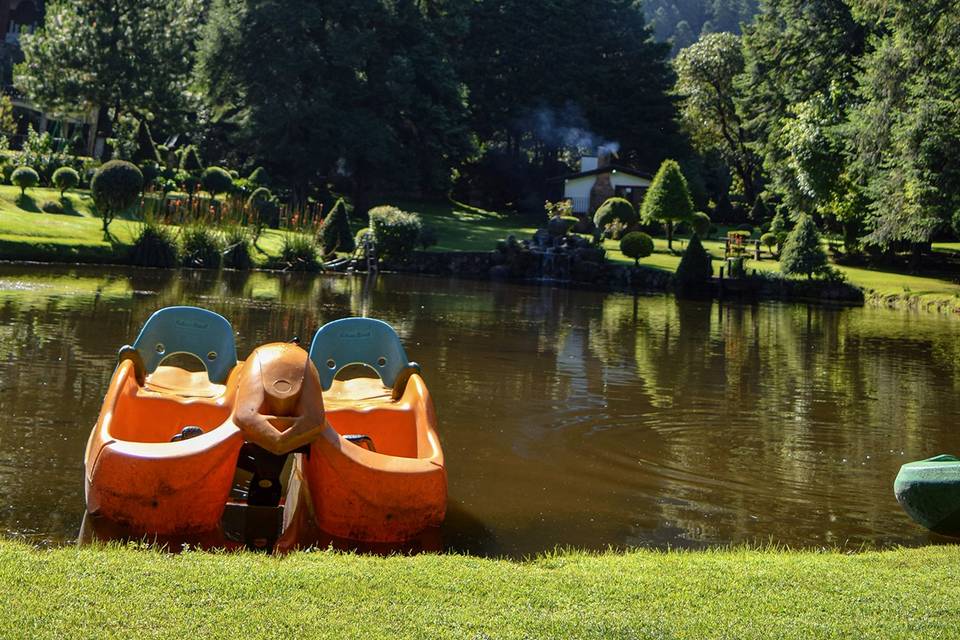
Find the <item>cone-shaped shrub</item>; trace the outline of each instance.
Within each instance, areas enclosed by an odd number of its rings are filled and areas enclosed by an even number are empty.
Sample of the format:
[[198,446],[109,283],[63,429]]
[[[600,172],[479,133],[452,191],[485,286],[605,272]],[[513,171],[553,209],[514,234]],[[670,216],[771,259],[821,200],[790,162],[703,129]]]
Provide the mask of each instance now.
[[337,252],[352,252],[355,248],[354,238],[350,230],[346,205],[342,199],[338,199],[330,213],[325,218],[319,232],[319,239],[325,256]]
[[199,174],[203,169],[196,146],[191,145],[184,149],[180,161],[180,169],[181,169],[191,174]]
[[767,221],[766,220],[769,215],[769,212],[763,200],[759,195],[757,197],[750,211],[750,219],[757,224]]
[[823,270],[827,264],[827,256],[821,244],[820,235],[812,219],[804,214],[798,221],[795,227],[788,235],[780,257],[780,269],[786,275],[805,275],[810,279],[813,275]]
[[677,287],[680,291],[695,288],[708,280],[713,273],[710,254],[706,251],[701,242],[698,235],[694,234],[691,238],[679,264],[676,274]]
[[137,134],[137,148],[133,159],[136,164],[142,165],[149,162],[159,165],[161,160],[158,150],[153,140],[146,120],[141,120],[138,127]]
[[674,223],[690,220],[694,212],[694,207],[687,181],[676,161],[668,159],[663,162],[644,198],[641,213],[642,218],[646,223],[659,222],[666,224],[668,247],[671,251]]

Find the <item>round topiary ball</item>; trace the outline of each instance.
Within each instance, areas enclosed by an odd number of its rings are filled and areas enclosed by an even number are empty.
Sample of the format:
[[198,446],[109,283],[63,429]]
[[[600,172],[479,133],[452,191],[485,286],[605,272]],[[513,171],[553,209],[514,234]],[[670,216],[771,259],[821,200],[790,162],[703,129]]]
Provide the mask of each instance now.
[[81,180],[78,172],[72,168],[64,166],[57,169],[52,176],[52,181],[56,188],[60,190],[62,196],[64,192],[77,186]]
[[776,234],[772,233],[764,233],[760,239],[762,244],[770,250],[778,244],[778,239]]
[[91,182],[91,193],[97,208],[113,214],[119,213],[133,206],[137,201],[143,186],[143,176],[140,170],[132,163],[121,160],[111,160],[103,165],[95,172]]
[[615,220],[619,220],[624,224],[628,226],[635,224],[638,220],[638,215],[632,204],[627,199],[616,197],[607,200],[598,208],[594,216],[594,223],[598,229],[603,230],[605,226]]
[[13,171],[10,180],[13,185],[20,187],[22,195],[26,189],[34,187],[39,183],[39,175],[33,168],[26,166],[20,166]]
[[702,238],[706,238],[709,232],[712,222],[710,218],[706,213],[697,211],[693,215],[690,224],[696,234]]
[[652,254],[654,249],[654,241],[648,234],[641,232],[629,232],[620,240],[620,249],[622,253],[628,257],[635,259],[635,264],[639,264],[639,259],[646,257]]
[[220,167],[212,166],[204,170],[201,179],[201,188],[214,196],[220,193],[228,192],[233,187],[233,179],[228,171]]

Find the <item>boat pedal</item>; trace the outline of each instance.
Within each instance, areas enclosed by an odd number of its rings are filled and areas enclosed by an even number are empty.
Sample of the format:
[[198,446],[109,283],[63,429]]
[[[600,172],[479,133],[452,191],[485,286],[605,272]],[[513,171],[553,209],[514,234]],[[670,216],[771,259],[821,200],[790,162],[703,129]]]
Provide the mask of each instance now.
[[181,432],[175,435],[171,438],[171,442],[178,442],[190,439],[204,434],[203,429],[197,426],[190,425],[183,428]]

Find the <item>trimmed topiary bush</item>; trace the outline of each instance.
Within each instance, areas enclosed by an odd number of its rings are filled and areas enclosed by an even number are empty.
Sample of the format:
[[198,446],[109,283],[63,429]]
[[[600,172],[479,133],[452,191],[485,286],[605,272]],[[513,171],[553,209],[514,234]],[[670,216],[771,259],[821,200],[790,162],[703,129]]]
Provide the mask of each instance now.
[[827,256],[821,244],[821,237],[812,219],[807,215],[802,215],[794,228],[789,234],[780,256],[780,270],[786,275],[806,275],[810,280],[817,273],[824,271],[827,267]]
[[222,263],[224,268],[239,270],[250,270],[253,266],[253,261],[251,253],[251,241],[249,232],[243,227],[238,225],[229,228],[226,233],[225,238],[225,249]]
[[711,278],[713,273],[712,264],[712,258],[703,246],[698,235],[694,234],[691,238],[679,264],[675,277],[678,290],[683,291],[695,289]]
[[762,198],[758,195],[750,211],[750,218],[754,223],[759,224],[767,220],[769,213],[768,209]]
[[628,227],[634,225],[639,219],[637,212],[631,203],[627,199],[616,197],[607,199],[597,210],[594,215],[594,223],[597,228],[602,230],[616,219]]
[[138,165],[138,167],[141,171],[145,187],[154,183],[160,176],[161,172],[160,167],[158,164],[151,162],[145,162]]
[[251,221],[257,229],[256,235],[259,237],[261,231],[264,226],[276,229],[279,225],[279,216],[280,210],[278,205],[271,192],[267,189],[262,187],[253,191],[247,201],[247,205],[251,217]]
[[139,122],[136,137],[137,147],[132,159],[137,164],[141,166],[147,163],[152,163],[158,166],[162,161],[160,154],[153,140],[147,123],[144,119]]
[[744,223],[737,226],[736,231],[742,232],[746,232],[747,235],[744,237],[752,237],[754,232],[754,228],[752,225]]
[[269,187],[269,176],[263,167],[257,166],[251,173],[246,180],[251,184],[260,187]]
[[769,232],[777,235],[789,233],[789,229],[786,218],[781,207],[771,221]]
[[620,240],[620,250],[626,256],[635,259],[635,265],[639,265],[639,259],[646,257],[652,254],[654,249],[654,241],[648,234],[641,232],[629,232]]
[[168,268],[178,266],[178,249],[174,232],[168,228],[152,220],[148,220],[142,224],[131,248],[129,261],[132,265],[149,267]]
[[712,222],[710,218],[706,213],[697,211],[693,214],[690,223],[694,233],[695,233],[702,238],[705,238],[709,235]]
[[61,199],[63,198],[66,191],[74,188],[80,183],[80,177],[78,172],[74,169],[70,167],[61,167],[55,171],[52,177],[52,181],[55,187],[60,190]]
[[324,219],[319,231],[319,241],[325,257],[337,252],[352,252],[355,248],[354,238],[350,230],[346,205],[342,198],[337,200],[332,210]]
[[415,249],[422,229],[421,219],[415,214],[404,212],[394,207],[378,207],[370,210],[369,215],[372,232],[379,256],[388,260],[399,262],[404,262],[408,260]]
[[180,160],[180,169],[194,175],[199,174],[204,170],[196,147],[191,145],[183,149]]
[[772,233],[765,233],[760,237],[761,244],[763,244],[771,254],[774,254],[774,249],[778,244],[778,240],[776,234]]
[[201,224],[194,224],[183,228],[181,239],[182,248],[181,257],[182,264],[187,267],[205,269],[218,269],[221,263],[223,247],[219,235],[208,227]]
[[110,224],[116,215],[130,208],[136,204],[143,186],[143,176],[140,170],[132,163],[121,160],[111,160],[100,167],[95,173],[91,182],[91,194],[97,209],[103,220],[103,231],[106,236]]
[[21,189],[21,196],[25,194],[25,190],[36,186],[40,182],[39,174],[33,168],[26,166],[20,166],[13,171],[10,179],[12,184]]
[[364,227],[358,231],[355,235],[355,245],[359,247],[363,244],[365,238],[368,236],[372,239],[372,230],[368,227]]
[[692,199],[686,179],[676,161],[668,159],[663,162],[652,182],[644,198],[642,209],[642,218],[647,224],[655,221],[664,223],[666,227],[668,243],[668,249],[672,251],[673,228],[675,223],[690,220],[694,212]]
[[208,192],[214,199],[219,194],[229,192],[233,186],[233,180],[228,171],[220,167],[212,166],[204,170],[202,174],[200,183],[202,189]]

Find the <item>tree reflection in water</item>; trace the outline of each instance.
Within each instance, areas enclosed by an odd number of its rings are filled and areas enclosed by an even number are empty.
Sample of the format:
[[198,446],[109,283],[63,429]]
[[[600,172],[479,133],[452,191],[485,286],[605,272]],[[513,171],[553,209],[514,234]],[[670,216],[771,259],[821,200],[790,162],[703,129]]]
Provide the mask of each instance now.
[[114,365],[118,347],[134,338],[143,321],[157,308],[175,304],[203,305],[229,317],[235,328],[241,357],[258,344],[298,336],[305,341],[325,322],[352,314],[379,317],[394,325],[423,369],[437,405],[449,473],[452,516],[443,533],[447,547],[493,555],[521,555],[560,547],[691,546],[770,540],[800,546],[920,543],[928,539],[898,510],[890,485],[902,462],[960,448],[960,437],[953,428],[960,417],[960,323],[939,317],[870,309],[839,310],[795,305],[738,305],[456,280],[385,276],[378,278],[285,274],[4,266],[0,268],[0,407],[6,420],[0,430],[0,527],[12,534],[56,542],[74,538],[83,511],[82,452]]

